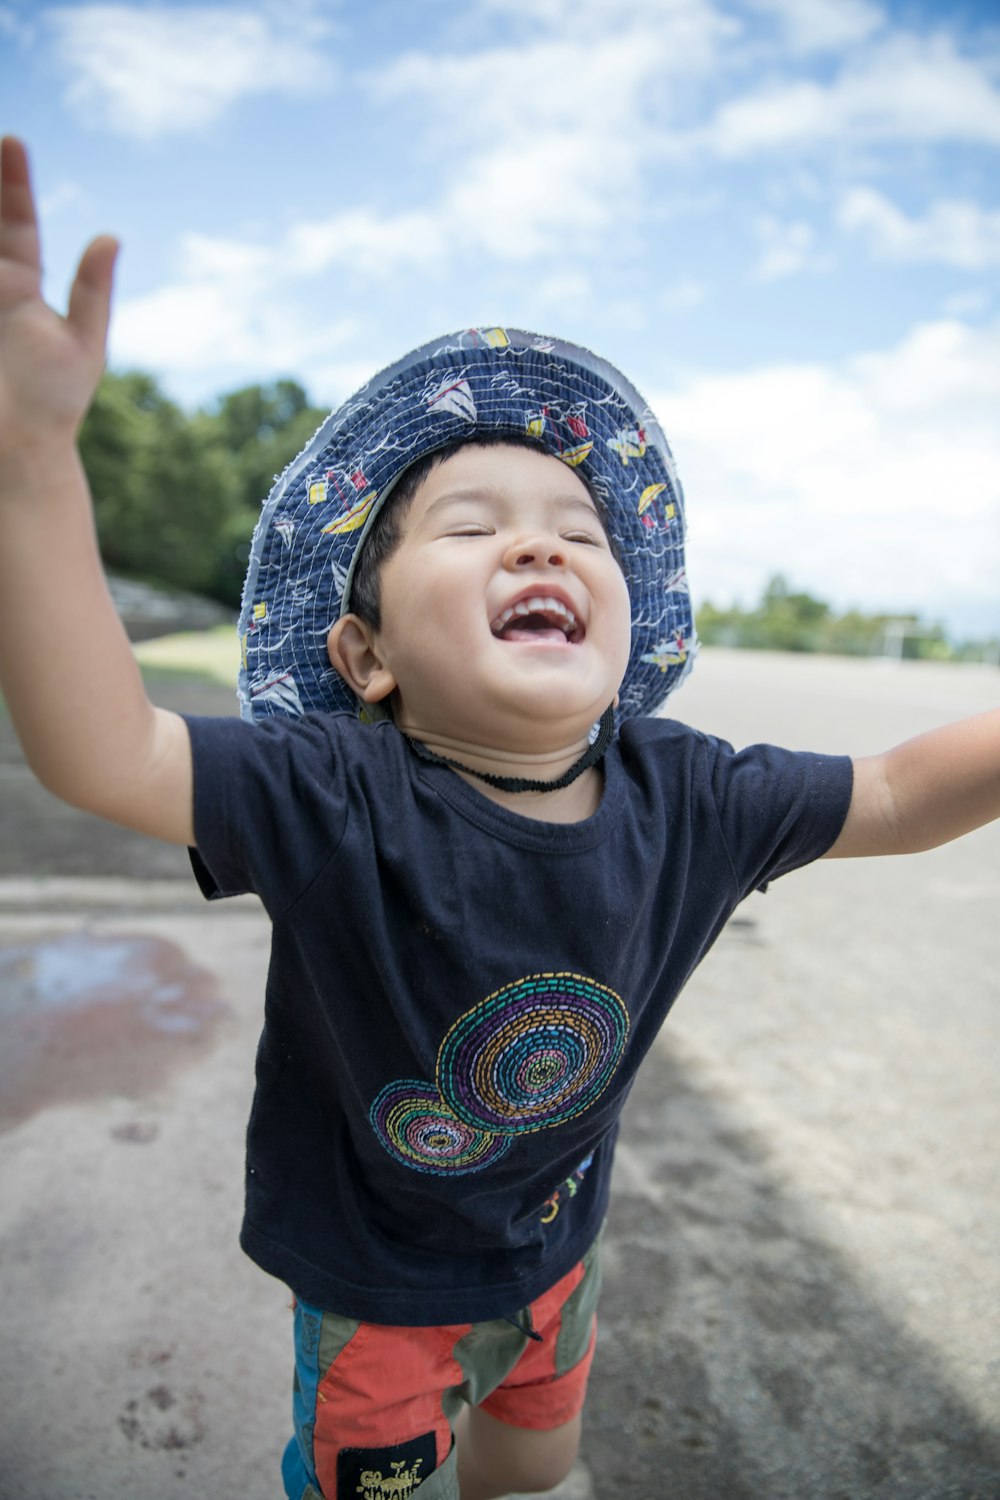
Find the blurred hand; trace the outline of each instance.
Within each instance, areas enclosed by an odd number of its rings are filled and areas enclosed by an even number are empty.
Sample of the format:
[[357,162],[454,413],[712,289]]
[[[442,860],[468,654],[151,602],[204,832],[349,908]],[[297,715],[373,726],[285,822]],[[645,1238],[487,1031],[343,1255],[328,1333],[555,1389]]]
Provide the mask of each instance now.
[[98,237],[84,250],[71,291],[65,319],[42,301],[40,239],[26,150],[20,142],[8,137],[0,145],[0,453],[12,453],[74,438],[103,371],[117,241],[107,236]]

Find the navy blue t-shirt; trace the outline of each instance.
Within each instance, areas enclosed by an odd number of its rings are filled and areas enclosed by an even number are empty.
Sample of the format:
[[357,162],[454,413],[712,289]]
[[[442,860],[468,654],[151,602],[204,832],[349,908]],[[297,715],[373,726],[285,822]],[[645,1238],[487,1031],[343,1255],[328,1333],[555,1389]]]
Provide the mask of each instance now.
[[851,798],[851,761],[757,745],[742,752],[667,719],[628,721],[604,760],[605,788],[598,812],[575,825],[542,823],[499,807],[450,770],[421,761],[390,722],[366,727],[344,714],[247,725],[235,719],[189,719],[195,766],[196,871],[207,896],[257,891],[272,919],[272,950],[248,1141],[244,1249],[307,1302],[367,1321],[411,1325],[467,1322],[515,1314],[567,1272],[591,1244],[606,1212],[617,1123],[635,1074],[677,994],[740,900],[754,888],[825,853],[840,831]]

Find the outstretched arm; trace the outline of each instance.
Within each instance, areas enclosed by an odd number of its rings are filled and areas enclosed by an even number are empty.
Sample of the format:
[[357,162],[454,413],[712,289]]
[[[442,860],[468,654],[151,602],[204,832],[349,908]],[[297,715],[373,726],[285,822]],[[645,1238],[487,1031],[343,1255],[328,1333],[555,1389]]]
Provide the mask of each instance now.
[[912,853],[936,847],[1000,817],[1000,708],[918,736],[880,755],[860,759],[855,762],[855,784],[847,821],[827,857]]
[[64,319],[41,299],[40,241],[26,153],[19,142],[6,138],[0,146],[0,685],[29,762],[42,783],[66,801],[136,829],[174,842],[193,843],[190,747],[183,719],[153,707],[106,587],[95,537],[89,491],[76,446],[77,432],[103,370],[116,242],[104,236],[93,241],[81,259]]

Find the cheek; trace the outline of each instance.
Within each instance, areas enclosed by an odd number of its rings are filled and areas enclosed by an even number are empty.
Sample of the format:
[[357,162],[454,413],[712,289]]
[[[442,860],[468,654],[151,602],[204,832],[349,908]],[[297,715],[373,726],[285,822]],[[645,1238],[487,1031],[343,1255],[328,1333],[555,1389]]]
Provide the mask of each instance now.
[[625,668],[631,648],[632,618],[631,601],[624,578],[619,575],[620,581],[617,591],[617,605],[616,618],[618,622],[617,631],[619,650],[622,654],[622,673]]
[[442,580],[425,577],[418,580],[405,580],[395,598],[399,604],[384,621],[386,628],[385,635],[395,659],[409,670],[435,669],[434,663],[443,657],[459,652],[469,637],[468,618],[459,592]]

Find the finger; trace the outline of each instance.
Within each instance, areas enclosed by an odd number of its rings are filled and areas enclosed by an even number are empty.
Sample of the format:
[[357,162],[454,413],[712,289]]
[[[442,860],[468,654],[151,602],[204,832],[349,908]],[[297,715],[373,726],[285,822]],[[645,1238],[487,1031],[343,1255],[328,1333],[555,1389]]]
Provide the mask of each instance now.
[[40,241],[27,153],[21,142],[6,136],[0,143],[0,259],[28,268],[37,276],[40,272]]
[[109,320],[114,267],[120,244],[110,236],[100,236],[89,245],[82,256],[70,294],[66,321],[78,332],[85,344],[103,349],[107,334]]
[[11,225],[36,227],[37,221],[27,151],[20,141],[12,137],[4,137],[0,145],[0,220]]

